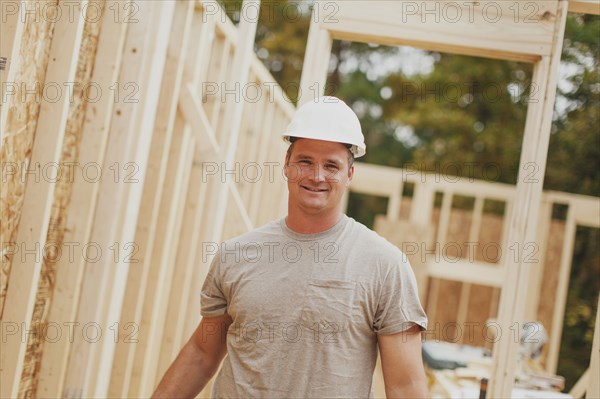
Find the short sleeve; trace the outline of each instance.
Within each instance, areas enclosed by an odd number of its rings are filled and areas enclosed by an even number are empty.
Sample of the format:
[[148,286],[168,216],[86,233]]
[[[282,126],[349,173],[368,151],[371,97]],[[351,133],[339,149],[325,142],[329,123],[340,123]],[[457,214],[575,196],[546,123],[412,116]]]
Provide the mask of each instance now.
[[389,270],[383,281],[373,323],[373,329],[375,333],[385,335],[395,334],[409,329],[414,324],[419,325],[423,331],[427,328],[427,317],[419,300],[416,279],[408,260],[403,260],[404,256],[392,265]]
[[211,317],[225,315],[227,308],[227,300],[223,292],[221,284],[220,265],[220,252],[218,252],[213,259],[208,273],[201,290],[201,315],[204,317]]

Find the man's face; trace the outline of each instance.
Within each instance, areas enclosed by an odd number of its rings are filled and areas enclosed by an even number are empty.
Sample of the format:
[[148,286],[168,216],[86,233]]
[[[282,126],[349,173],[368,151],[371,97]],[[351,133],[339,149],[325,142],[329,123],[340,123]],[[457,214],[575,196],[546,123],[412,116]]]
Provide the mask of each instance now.
[[328,212],[341,210],[341,199],[353,176],[354,166],[349,167],[348,160],[348,149],[340,143],[309,139],[299,139],[295,142],[290,156],[286,158],[285,174],[288,180],[289,200],[290,206],[296,207],[306,214],[324,214]]

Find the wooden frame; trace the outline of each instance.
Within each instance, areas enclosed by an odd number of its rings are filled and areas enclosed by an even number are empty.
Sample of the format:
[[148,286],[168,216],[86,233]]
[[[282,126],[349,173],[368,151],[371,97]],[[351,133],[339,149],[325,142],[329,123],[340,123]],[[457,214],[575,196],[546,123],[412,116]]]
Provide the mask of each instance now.
[[[308,101],[311,87],[315,84],[323,93],[333,38],[393,45],[408,45],[446,52],[530,62],[534,63],[534,82],[544,96],[529,104],[519,171],[523,172],[523,166],[533,161],[543,172],[545,168],[558,69],[567,10],[567,1],[535,1],[537,19],[535,24],[525,24],[519,15],[513,20],[506,19],[506,13],[501,13],[499,24],[494,25],[482,15],[475,15],[469,22],[451,23],[446,19],[427,24],[423,20],[425,13],[407,13],[408,2],[363,1],[339,2],[334,20],[318,16],[314,17],[311,24],[301,85],[301,103]],[[511,244],[522,245],[534,239],[538,213],[530,212],[540,201],[542,189],[543,175],[533,183],[526,183],[520,172],[511,214],[507,242]],[[499,322],[503,331],[509,331],[512,321],[523,321],[529,274],[521,258],[516,263],[505,257],[506,269],[500,305]],[[511,340],[509,334],[503,334],[494,348],[494,365],[489,392],[493,397],[510,397],[513,385],[517,348],[518,343]],[[316,2],[314,9],[318,11],[325,9],[325,2]],[[448,207],[451,202],[446,193],[444,204]],[[504,12],[509,5],[496,3]],[[402,24],[397,24],[399,15],[403,17]],[[498,25],[502,25],[506,29],[498,30]],[[440,2],[431,2],[434,6]],[[425,28],[428,35],[423,34]]]
[[[204,242],[220,243],[222,239],[286,214],[285,182],[276,169],[275,182],[264,178],[255,183],[240,181],[222,183],[219,177],[205,181],[208,166],[253,161],[263,167],[270,162],[281,166],[286,145],[278,138],[295,111],[279,86],[268,85],[258,103],[222,101],[224,93],[207,97],[202,83],[216,83],[221,89],[248,82],[263,87],[274,79],[252,52],[255,21],[244,21],[238,30],[215,9],[216,1],[175,2],[108,0],[109,11],[140,9],[133,15],[103,19],[92,79],[108,92],[114,83],[138,82],[138,103],[112,103],[110,94],[88,108],[79,147],[78,164],[103,163],[103,174],[111,176],[100,183],[83,182],[76,173],[69,205],[60,216],[67,218],[64,242],[95,243],[105,251],[100,261],[57,262],[56,283],[47,319],[35,322],[94,324],[105,335],[96,343],[76,333],[73,345],[66,339],[44,347],[37,396],[147,396],[200,320],[199,292],[210,261],[203,249]],[[339,38],[394,44],[409,44],[441,51],[533,62],[542,97],[530,106],[521,162],[536,162],[543,171],[565,11],[599,13],[598,0],[550,1],[526,2],[537,9],[537,24],[516,23],[510,7],[521,3],[500,4],[504,17],[492,23],[493,13],[473,15],[472,22],[421,24],[436,16],[410,7],[439,7],[432,2],[317,2],[301,83],[302,103],[324,88],[332,41]],[[387,217],[379,224],[393,231],[399,222],[405,231],[419,231],[420,241],[433,241],[434,198],[442,196],[437,242],[449,240],[453,199],[461,195],[475,199],[467,240],[477,240],[482,223],[484,201],[497,200],[505,203],[504,225],[514,226],[502,232],[501,244],[535,241],[544,244],[553,204],[566,204],[569,210],[560,270],[563,276],[557,288],[557,303],[564,303],[574,232],[578,225],[597,227],[600,213],[597,199],[556,192],[541,192],[541,183],[514,186],[461,180],[445,186],[428,178],[421,182],[409,171],[362,164],[358,167],[350,190],[389,198]],[[505,263],[455,262],[451,273],[443,263],[421,265],[425,276],[442,277],[490,285],[497,292],[503,276],[514,276],[534,287],[526,296],[518,289],[503,293],[501,324],[535,315],[541,284],[540,267],[527,277],[522,264],[505,259]],[[29,249],[46,239],[54,186],[48,182],[27,182],[17,240]],[[29,323],[41,267],[28,255],[24,264],[14,257],[2,323]],[[31,162],[59,162],[68,107],[63,103],[43,104],[34,144]],[[57,23],[53,37],[47,80],[72,81],[82,34],[81,17],[71,24]],[[17,396],[26,345],[20,335],[8,336],[2,351],[2,396]],[[490,388],[490,396],[505,396],[509,389],[515,345],[499,342],[496,357],[496,384]],[[16,57],[24,28],[19,14],[11,14],[1,29],[3,56],[9,42],[14,63],[0,77],[7,82],[20,66]],[[554,310],[547,367],[552,371],[557,359],[563,308]],[[469,298],[475,287],[463,283],[456,320],[467,320]],[[123,167],[128,162],[136,163],[138,184],[123,184]],[[598,374],[598,321],[588,376]],[[124,262],[126,242],[140,245],[133,265]],[[402,194],[408,183],[415,187],[408,220]],[[596,380],[583,377],[577,387],[598,396]],[[120,183],[110,182],[115,162],[121,169]],[[113,261],[114,243],[120,244],[120,260]],[[432,302],[438,293],[434,286],[427,294]],[[1,115],[4,124],[9,105],[3,104]],[[540,212],[526,212],[542,202]],[[139,328],[133,337],[128,322]],[[461,4],[463,14],[472,6]],[[497,375],[508,369],[503,381]],[[497,300],[488,306],[495,311]],[[133,17],[138,23],[125,23]]]
[[[250,229],[259,213],[261,198],[267,194],[279,198],[283,184],[261,184],[265,190],[246,190],[236,184],[202,183],[203,163],[243,160],[252,155],[235,152],[237,139],[253,122],[256,129],[261,128],[260,141],[248,141],[252,153],[258,153],[263,160],[272,159],[271,129],[260,126],[250,112],[243,113],[244,104],[204,103],[199,91],[201,82],[209,76],[221,82],[235,82],[239,76],[269,83],[274,80],[251,51],[256,20],[240,34],[231,23],[204,12],[204,7],[215,2],[135,2],[131,0],[112,0],[105,6],[92,79],[110,94],[114,84],[137,83],[136,101],[112,104],[112,95],[104,95],[100,101],[88,106],[80,143],[79,164],[102,163],[103,180],[90,183],[75,174],[69,205],[60,215],[68,219],[64,239],[66,243],[92,244],[104,252],[100,258],[69,261],[65,258],[56,263],[56,285],[47,319],[35,322],[75,323],[75,327],[92,326],[90,332],[103,331],[96,342],[75,329],[74,342],[65,339],[47,346],[42,356],[38,393],[47,396],[106,396],[147,395],[199,318],[198,304],[190,302],[185,292],[198,291],[206,271],[206,261],[199,267],[201,240],[220,240],[224,218],[215,216],[214,210],[227,204],[223,197],[232,199],[229,205],[244,220],[237,228]],[[77,59],[83,26],[80,19],[75,23],[57,25],[51,49],[62,67],[49,66],[47,79],[73,81]],[[64,125],[69,117],[63,103],[44,104],[40,121],[55,133],[36,137],[32,160],[59,160]],[[30,308],[36,293],[40,264],[26,274],[16,258],[3,321],[15,322],[13,315],[21,305]],[[28,212],[22,222],[22,233],[30,226],[39,237],[46,237],[53,186],[45,183],[36,186],[46,192],[26,190],[25,206],[39,212]],[[12,397],[18,391],[26,342],[13,346],[11,340],[9,350],[3,352],[2,388]],[[279,87],[269,87],[271,102],[262,100],[259,105],[266,114],[266,123],[287,123],[293,111]],[[23,25],[17,12],[2,27],[3,52],[9,39],[14,51],[18,51]],[[151,270],[141,274],[124,261],[123,244],[142,244],[134,260],[151,263]],[[190,62],[183,63],[193,15],[195,32],[201,32],[202,42],[192,46]],[[137,166],[132,177],[139,180],[124,186],[122,168],[131,161]],[[130,321],[152,329],[132,335],[125,324]],[[176,252],[190,255],[178,268],[171,267]],[[164,234],[156,234],[157,225],[171,232],[172,240],[167,243]],[[156,296],[150,295],[155,279],[149,278],[151,273],[160,279]],[[174,331],[161,328],[165,319],[178,325]],[[279,211],[275,208],[260,213],[261,217],[271,218]],[[29,310],[18,316],[24,322],[32,317]],[[147,339],[138,343],[122,342],[128,338]],[[39,147],[53,148],[40,158]],[[227,67],[217,69],[211,60],[217,60]],[[212,143],[209,147],[195,146],[193,142]],[[118,181],[111,181],[112,172],[120,174]],[[47,109],[52,109],[54,117],[49,119]],[[16,73],[16,60],[9,71]],[[24,334],[16,333],[15,342]],[[80,18],[90,16],[79,11]],[[16,288],[28,286],[16,294]],[[161,351],[153,351],[158,342]],[[232,55],[238,62],[232,66]]]
[[[57,272],[55,284],[55,292],[48,316],[49,321],[66,327],[75,318],[83,275],[84,265],[84,256],[78,256],[72,261],[66,257],[60,258],[56,266]],[[97,53],[94,63],[94,72],[91,79],[99,85],[106,94],[117,81],[118,66],[120,62],[128,24],[111,18],[103,18]],[[67,226],[64,241],[72,243],[76,242],[85,243],[89,242],[99,182],[90,182],[83,179],[83,173],[76,173],[74,178],[71,205],[67,210]],[[95,113],[90,112],[84,122],[79,159],[79,165],[102,165],[108,133],[108,125],[114,104],[112,96],[105,96],[96,103]],[[46,347],[42,358],[38,390],[40,396],[51,397],[58,397],[62,395],[63,386],[70,346],[69,340],[61,340]],[[106,6],[120,6],[127,3],[121,1],[111,1]],[[106,73],[103,69],[107,64],[111,73]]]
[[[135,247],[133,231],[137,214],[154,120],[142,116],[155,113],[160,83],[168,36],[174,4],[153,2],[139,2],[139,20],[143,22],[131,24],[128,28],[124,57],[119,74],[120,82],[135,82],[140,88],[138,102],[124,102],[117,105],[112,116],[104,170],[115,164],[120,169],[130,161],[139,167],[139,171],[129,185],[123,184],[122,179],[103,179],[100,188],[91,238],[106,254],[116,244],[121,252]],[[103,331],[110,331],[110,326],[119,321],[120,304],[123,299],[124,284],[129,266],[124,254],[120,252],[116,263],[113,256],[103,256],[94,263],[88,262],[86,266],[76,322],[83,326],[92,325]],[[115,344],[112,336],[106,334],[98,342],[75,335],[63,395],[106,396]]]
[[[0,87],[2,98],[5,96],[5,85],[6,83],[15,81],[16,72],[19,67],[19,54],[23,30],[25,23],[25,16],[23,6],[26,3],[18,2],[14,2],[10,4],[17,8],[8,14],[7,3],[2,4],[2,23],[0,26],[0,43],[1,55],[6,58],[5,63],[0,71]],[[0,147],[2,149],[8,116],[8,112],[11,105],[11,101],[1,104],[0,109]]]
[[591,14],[600,15],[600,0],[569,0],[569,5],[568,10],[569,12]]
[[[390,198],[395,194],[390,183],[400,179],[414,186],[411,209],[407,219],[396,221],[388,215],[377,220],[375,228],[382,235],[401,247],[403,240],[414,241],[425,244],[426,248],[433,248],[433,239],[424,238],[425,231],[431,228],[431,215],[434,208],[433,194],[438,191],[475,198],[474,221],[477,214],[477,198],[481,198],[481,193],[485,193],[485,199],[492,199],[503,201],[507,204],[504,214],[511,215],[510,207],[515,195],[513,186],[484,182],[470,183],[465,179],[460,179],[446,186],[437,175],[425,173],[421,174],[402,169],[366,164],[361,164],[349,189],[353,192],[376,195]],[[548,234],[553,204],[565,204],[571,212],[565,224],[565,240],[562,244],[560,268],[555,298],[555,307],[550,324],[546,326],[550,336],[548,355],[546,365],[549,372],[555,372],[558,357],[562,324],[568,284],[575,230],[576,225],[600,228],[600,200],[592,197],[547,191],[543,193],[541,200],[543,205],[540,209],[535,241],[540,246],[536,253],[536,263],[527,263],[529,267],[540,268],[544,261],[545,249],[549,238]],[[417,255],[416,261],[411,261],[417,275],[422,272],[431,277],[439,277],[454,281],[465,281],[495,287],[501,287],[505,268],[502,264],[481,263],[467,259],[449,262],[440,261],[423,265],[427,269],[420,272],[421,264]],[[533,279],[533,289],[528,290],[529,296],[526,302],[524,320],[535,320],[538,307],[541,281],[539,275]],[[448,200],[443,200],[440,221],[437,241],[440,242],[446,236],[439,230],[447,230],[447,223],[442,223],[449,218],[450,208]],[[436,303],[435,296],[426,300],[426,293],[422,290],[428,284],[419,283],[423,303]],[[507,248],[507,233],[503,233],[503,237],[500,241],[500,248]],[[472,222],[469,234],[469,241],[473,241],[475,226]],[[496,306],[492,304],[490,314],[494,314]],[[462,293],[460,305],[465,306]],[[430,313],[430,318],[435,320],[435,314]],[[510,221],[507,220],[502,223],[506,226]],[[430,289],[435,293],[436,287]],[[460,316],[457,320],[460,325]]]
[[[38,182],[30,181],[26,183],[22,207],[26,210],[22,215],[18,228],[16,243],[23,248],[35,248],[35,256],[14,256],[2,317],[3,323],[14,323],[18,328],[17,334],[7,336],[7,342],[3,342],[1,357],[2,380],[0,397],[17,397],[27,342],[21,330],[30,326],[42,262],[41,258],[46,241],[55,186],[53,179],[42,179]],[[54,35],[61,37],[61,41],[53,41],[50,50],[50,60],[47,67],[46,80],[53,82],[70,82],[74,80],[82,36],[84,21],[81,11],[82,2],[78,1],[72,4],[77,12],[73,23],[67,18],[59,18],[54,28]],[[37,127],[38,136],[33,145],[31,164],[41,166],[58,163],[67,121],[70,95],[63,95],[55,102],[43,101],[40,108]],[[18,51],[21,36],[15,36],[13,50]],[[13,30],[15,35],[19,33],[21,23],[17,23]],[[4,116],[6,107],[2,107]]]
[[[153,292],[148,292],[148,286],[156,282],[151,281],[152,269],[156,273],[157,262],[153,262],[154,250],[160,247],[165,238],[161,228],[165,228],[164,221],[165,212],[169,213],[169,206],[162,205],[172,193],[173,188],[168,186],[176,176],[168,173],[170,167],[175,167],[169,157],[169,152],[172,146],[176,107],[178,102],[183,72],[183,68],[193,13],[193,3],[176,3],[173,24],[173,31],[169,41],[165,63],[164,78],[162,82],[148,165],[149,172],[145,179],[135,237],[140,249],[139,263],[133,265],[128,274],[122,313],[121,312],[119,329],[123,336],[128,336],[134,327],[139,332],[136,336],[136,340],[122,340],[117,343],[115,365],[112,370],[108,395],[116,397],[137,396],[149,396],[140,393],[140,379],[146,382],[147,374],[141,376],[144,365],[140,362],[149,354],[144,349],[145,341],[148,333],[153,331],[141,330],[144,323],[148,324],[148,310],[143,311]],[[193,142],[186,135],[186,146],[193,149]],[[181,177],[185,178],[187,171],[177,169]],[[159,226],[160,211],[164,222]],[[183,153],[185,160],[185,152],[177,148],[176,153]],[[183,137],[180,133],[178,140],[180,145]],[[143,345],[138,345],[131,341],[141,341]],[[132,378],[133,374],[141,377]],[[158,263],[163,262],[157,258]]]

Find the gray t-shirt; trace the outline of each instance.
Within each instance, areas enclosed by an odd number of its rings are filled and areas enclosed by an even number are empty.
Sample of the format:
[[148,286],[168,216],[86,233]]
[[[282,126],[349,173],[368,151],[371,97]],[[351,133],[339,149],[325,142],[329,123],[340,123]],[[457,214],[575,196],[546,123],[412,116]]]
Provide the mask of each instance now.
[[404,331],[415,323],[425,329],[427,318],[419,301],[415,277],[406,256],[396,247],[363,225],[344,215],[336,225],[326,231],[315,234],[299,234],[289,229],[283,218],[223,243],[214,258],[201,293],[202,316],[219,316],[228,313],[234,320],[227,333],[227,354],[213,387],[213,397],[224,398],[362,398],[373,397],[372,379],[377,357],[377,334],[387,335]]

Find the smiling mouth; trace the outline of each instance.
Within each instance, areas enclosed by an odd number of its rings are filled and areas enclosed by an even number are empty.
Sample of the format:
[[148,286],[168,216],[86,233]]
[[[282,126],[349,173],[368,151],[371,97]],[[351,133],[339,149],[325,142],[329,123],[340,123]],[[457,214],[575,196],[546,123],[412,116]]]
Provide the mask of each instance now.
[[311,192],[324,192],[328,190],[326,189],[322,189],[312,188],[305,186],[300,186],[304,189]]

